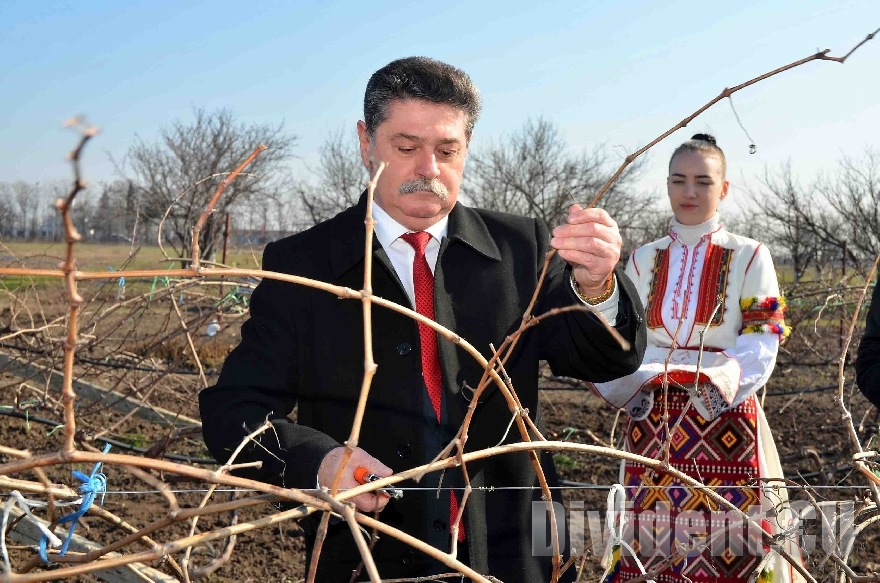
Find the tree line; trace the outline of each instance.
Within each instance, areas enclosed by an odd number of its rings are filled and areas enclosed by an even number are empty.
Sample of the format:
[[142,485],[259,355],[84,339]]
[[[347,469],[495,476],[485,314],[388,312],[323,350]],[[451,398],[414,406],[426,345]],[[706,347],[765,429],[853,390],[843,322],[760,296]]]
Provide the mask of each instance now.
[[[236,233],[246,233],[256,245],[307,228],[356,203],[367,181],[354,132],[333,131],[319,148],[317,165],[304,173],[291,170],[298,138],[281,124],[242,123],[228,109],[210,112],[196,108],[191,121],[174,121],[151,142],[138,137],[118,166],[119,179],[90,187],[74,207],[74,220],[88,241],[155,243],[161,223],[163,242],[181,256],[190,254],[190,231],[221,179],[262,142],[269,146],[226,190],[202,232],[200,244],[204,257],[215,255],[222,236],[225,214],[233,213]],[[812,269],[820,271],[846,256],[855,266],[880,254],[880,154],[869,148],[857,157],[844,156],[835,171],[802,185],[788,164],[766,171],[734,208],[723,209],[729,229],[767,242],[780,262],[792,265],[796,281]],[[470,150],[462,188],[462,200],[469,205],[541,218],[552,226],[562,221],[570,204],[589,202],[620,164],[620,154],[603,145],[580,151],[569,146],[554,123],[541,118],[528,120],[519,130]],[[600,203],[619,222],[627,250],[666,234],[671,216],[662,184],[650,191],[638,187],[647,161],[642,157],[627,168]],[[58,240],[63,232],[52,203],[68,189],[67,182],[0,182],[0,238]]]

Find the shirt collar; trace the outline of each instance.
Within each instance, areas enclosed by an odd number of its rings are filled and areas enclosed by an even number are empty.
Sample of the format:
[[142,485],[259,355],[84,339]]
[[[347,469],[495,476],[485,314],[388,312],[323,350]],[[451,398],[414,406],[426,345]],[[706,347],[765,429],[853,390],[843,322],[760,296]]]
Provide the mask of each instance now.
[[[375,221],[375,233],[379,241],[383,248],[388,249],[398,238],[404,234],[412,231],[401,225],[379,206],[374,199],[372,206],[372,214]],[[448,214],[434,224],[425,230],[435,239],[439,242],[447,235],[449,218]]]

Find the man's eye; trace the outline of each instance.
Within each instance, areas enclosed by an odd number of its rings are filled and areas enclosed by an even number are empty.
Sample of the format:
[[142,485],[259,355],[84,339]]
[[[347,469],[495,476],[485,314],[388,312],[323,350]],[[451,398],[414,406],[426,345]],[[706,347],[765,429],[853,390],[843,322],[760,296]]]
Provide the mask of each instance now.
[[703,186],[710,186],[713,184],[710,182],[702,181],[697,183],[700,185]]
[[398,148],[401,153],[410,153],[414,151],[414,148],[403,147],[399,147],[401,148]]
[[675,184],[683,184],[684,182],[685,181],[678,179],[680,180],[673,180],[672,183]]
[[457,152],[458,151],[450,150],[444,150],[446,151],[441,151],[441,154],[445,157],[450,157],[454,156]]

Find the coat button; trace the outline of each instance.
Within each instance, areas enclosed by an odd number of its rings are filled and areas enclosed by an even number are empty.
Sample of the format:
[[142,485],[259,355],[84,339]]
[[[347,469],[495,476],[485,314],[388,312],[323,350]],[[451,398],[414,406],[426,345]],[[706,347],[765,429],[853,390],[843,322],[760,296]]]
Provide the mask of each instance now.
[[404,356],[408,354],[413,350],[410,344],[406,342],[402,342],[397,345],[397,350],[399,355]]
[[412,453],[412,446],[408,443],[402,443],[399,447],[397,451],[397,455],[402,459],[406,459],[410,457]]
[[435,530],[443,532],[447,529],[447,522],[441,519],[436,519],[433,523]]

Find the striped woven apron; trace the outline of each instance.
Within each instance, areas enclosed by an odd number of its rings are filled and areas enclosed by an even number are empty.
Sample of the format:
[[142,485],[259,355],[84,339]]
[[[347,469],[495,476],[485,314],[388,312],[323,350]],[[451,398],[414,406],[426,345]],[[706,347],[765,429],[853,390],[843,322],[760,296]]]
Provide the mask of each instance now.
[[[694,536],[726,531],[706,548],[694,550],[686,557],[679,559],[654,580],[658,582],[741,583],[747,580],[760,562],[763,551],[758,527],[747,528],[699,491],[686,487],[664,472],[651,472],[642,465],[626,462],[624,469],[624,484],[632,509],[625,514],[628,521],[625,538],[649,571],[665,558],[671,556],[684,545],[708,540]],[[668,396],[670,439],[670,466],[708,485],[734,505],[747,513],[759,511],[760,500],[755,481],[759,473],[756,403],[753,397],[711,421],[705,420],[690,406],[679,426],[675,427],[690,398],[682,389],[669,387]],[[629,452],[661,460],[664,435],[662,390],[658,388],[651,414],[642,421],[630,421],[627,428],[626,447]],[[632,557],[624,549],[609,578],[617,582],[630,580],[642,574]]]

